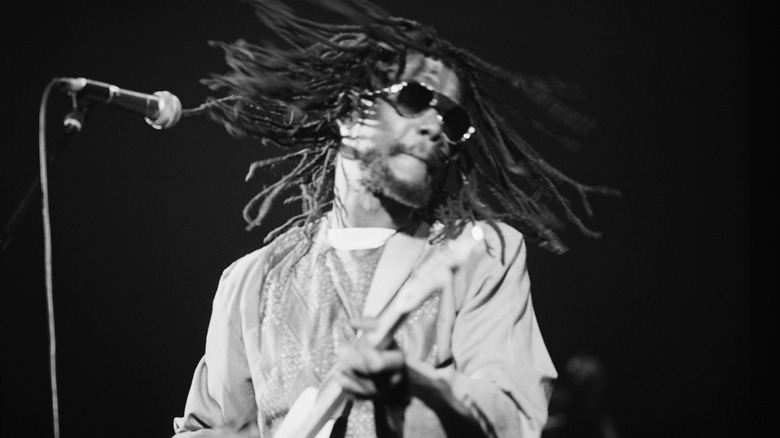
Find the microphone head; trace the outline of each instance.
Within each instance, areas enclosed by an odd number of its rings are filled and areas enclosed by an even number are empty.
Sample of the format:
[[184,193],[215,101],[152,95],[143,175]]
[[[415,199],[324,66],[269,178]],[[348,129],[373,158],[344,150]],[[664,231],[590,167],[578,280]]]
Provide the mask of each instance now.
[[156,129],[167,129],[175,125],[180,120],[182,113],[182,106],[178,97],[167,91],[158,91],[153,94],[159,98],[159,110],[157,114],[153,119],[149,117],[145,117],[145,121],[151,126]]
[[82,90],[87,86],[88,80],[82,77],[78,78],[69,78],[66,77],[62,78],[56,78],[59,82],[61,91],[70,92],[78,92]]

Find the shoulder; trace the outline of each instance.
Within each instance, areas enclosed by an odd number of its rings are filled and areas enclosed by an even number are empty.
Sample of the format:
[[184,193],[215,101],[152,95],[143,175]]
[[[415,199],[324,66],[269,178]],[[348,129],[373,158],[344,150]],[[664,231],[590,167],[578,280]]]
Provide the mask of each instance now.
[[[480,221],[465,223],[461,232],[451,240],[460,241],[466,239],[472,239],[479,235],[484,242],[485,246],[485,251],[480,252],[482,255],[481,259],[486,262],[504,264],[508,261],[517,259],[520,256],[525,257],[525,239],[522,233],[512,226],[504,222],[498,221],[492,222]],[[438,224],[432,227],[431,234],[435,235]]]
[[274,264],[286,255],[298,244],[307,238],[299,227],[287,231],[279,236],[267,245],[251,252],[237,259],[224,269],[222,276],[222,280],[237,280],[245,277],[249,275],[257,274],[265,270],[267,264]]
[[[530,291],[530,283],[526,261],[526,247],[523,234],[511,225],[497,221],[471,221],[464,224],[456,236],[436,240],[436,224],[431,231],[432,239],[426,257],[432,258],[443,252],[445,263],[454,273],[454,277],[448,290],[447,295],[452,297],[452,304],[456,312],[485,308],[487,302],[501,303],[509,308],[516,309],[526,301]],[[422,263],[423,268],[429,266]]]
[[247,299],[254,299],[261,291],[266,274],[271,268],[278,264],[297,247],[304,245],[308,242],[306,234],[301,228],[294,228],[284,233],[265,246],[249,253],[237,259],[223,270],[219,283],[219,287],[215,299],[223,302],[226,307],[233,308]]
[[492,224],[486,221],[478,221],[471,226],[481,228],[484,232],[486,241],[490,244],[499,244],[502,242],[509,246],[515,246],[524,243],[524,236],[519,230],[504,222],[497,221]]
[[240,257],[223,270],[214,300],[214,305],[222,307],[230,314],[242,306],[242,302],[251,296],[253,291],[259,292],[264,276],[266,262],[270,248],[266,246]]

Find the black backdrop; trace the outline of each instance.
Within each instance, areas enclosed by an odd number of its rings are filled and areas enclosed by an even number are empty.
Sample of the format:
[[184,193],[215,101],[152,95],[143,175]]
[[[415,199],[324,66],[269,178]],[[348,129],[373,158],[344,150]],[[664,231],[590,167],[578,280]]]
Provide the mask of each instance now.
[[[606,233],[599,241],[568,235],[572,250],[559,258],[532,247],[529,258],[537,313],[549,349],[559,369],[575,354],[595,354],[605,364],[614,414],[621,436],[743,436],[753,422],[751,375],[748,104],[748,9],[737,1],[662,1],[639,4],[609,0],[461,2],[380,1],[389,11],[434,25],[447,38],[509,68],[577,81],[591,97],[581,108],[599,118],[600,127],[582,151],[542,150],[549,160],[579,180],[621,188],[624,199],[595,199],[596,217],[587,223]],[[201,354],[213,293],[221,270],[234,259],[259,246],[268,228],[246,233],[240,210],[261,184],[242,180],[250,162],[268,153],[248,142],[235,140],[205,118],[184,120],[170,131],[153,131],[137,116],[109,106],[94,107],[85,127],[50,168],[57,359],[62,436],[169,437],[172,417],[181,414],[193,369]],[[209,92],[197,82],[211,71],[224,71],[221,52],[206,45],[208,40],[261,39],[265,34],[247,6],[237,1],[196,0],[75,2],[18,2],[3,6],[3,143],[0,149],[1,180],[0,219],[6,222],[38,172],[38,114],[42,91],[54,76],[81,76],[144,92],[168,90],[180,97],[185,107],[197,106]],[[50,436],[52,428],[40,203],[26,213],[2,257],[2,436]],[[50,145],[57,143],[69,101],[63,93],[53,93],[47,107]]]

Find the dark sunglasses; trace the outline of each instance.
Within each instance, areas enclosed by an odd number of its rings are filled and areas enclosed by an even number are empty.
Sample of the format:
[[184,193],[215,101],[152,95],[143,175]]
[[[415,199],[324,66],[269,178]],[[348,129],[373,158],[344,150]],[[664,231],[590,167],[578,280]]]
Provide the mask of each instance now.
[[450,144],[457,144],[467,141],[476,130],[472,125],[468,112],[461,106],[444,95],[436,91],[430,86],[421,82],[405,81],[393,85],[378,92],[386,97],[387,101],[392,105],[401,116],[408,117],[416,117],[429,108],[434,108],[438,112],[437,116],[442,127],[442,131],[446,140]]

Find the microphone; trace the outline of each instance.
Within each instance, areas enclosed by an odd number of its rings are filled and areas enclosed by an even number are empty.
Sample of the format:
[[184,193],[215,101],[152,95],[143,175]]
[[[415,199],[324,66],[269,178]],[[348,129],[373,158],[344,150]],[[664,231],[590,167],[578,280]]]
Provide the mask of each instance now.
[[71,94],[75,94],[78,98],[89,102],[111,104],[144,116],[147,123],[155,129],[166,129],[172,127],[180,120],[182,113],[181,101],[174,95],[166,91],[159,91],[152,94],[146,94],[122,89],[113,85],[83,78],[59,78],[62,90]]

